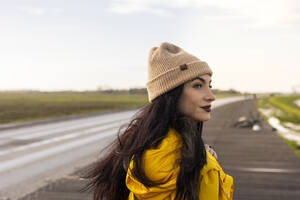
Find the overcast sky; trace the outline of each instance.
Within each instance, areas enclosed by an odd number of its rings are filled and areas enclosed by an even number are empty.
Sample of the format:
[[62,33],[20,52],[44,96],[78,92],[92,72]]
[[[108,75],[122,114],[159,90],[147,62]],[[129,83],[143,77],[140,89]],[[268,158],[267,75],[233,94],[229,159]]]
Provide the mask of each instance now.
[[213,88],[222,89],[227,89],[231,88],[245,92],[291,92],[293,86],[300,86],[300,1],[294,0],[184,0],[64,0],[12,0],[8,1],[0,0],[0,90],[23,89],[58,90],[93,90],[100,86],[118,88],[145,87],[147,79],[147,65],[148,53],[151,47],[156,46],[165,41],[173,43],[194,55],[207,62],[213,71],[212,84]]

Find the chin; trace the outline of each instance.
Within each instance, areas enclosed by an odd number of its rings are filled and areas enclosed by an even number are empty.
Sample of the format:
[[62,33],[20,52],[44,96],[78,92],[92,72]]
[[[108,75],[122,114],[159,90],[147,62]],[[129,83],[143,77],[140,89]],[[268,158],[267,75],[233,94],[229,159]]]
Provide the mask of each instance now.
[[210,115],[206,116],[203,116],[196,118],[196,121],[199,122],[204,122],[210,120]]
[[210,120],[210,118],[206,119],[200,120],[203,122]]

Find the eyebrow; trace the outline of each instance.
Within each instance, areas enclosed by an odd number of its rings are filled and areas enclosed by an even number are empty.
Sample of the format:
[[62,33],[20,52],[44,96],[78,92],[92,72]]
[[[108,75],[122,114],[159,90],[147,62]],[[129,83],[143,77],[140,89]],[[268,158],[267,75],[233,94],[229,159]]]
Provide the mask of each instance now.
[[[191,80],[193,81],[197,79],[204,82],[205,83],[206,83],[205,79],[204,79],[200,77],[197,77]],[[210,84],[212,81],[213,80],[210,80]]]

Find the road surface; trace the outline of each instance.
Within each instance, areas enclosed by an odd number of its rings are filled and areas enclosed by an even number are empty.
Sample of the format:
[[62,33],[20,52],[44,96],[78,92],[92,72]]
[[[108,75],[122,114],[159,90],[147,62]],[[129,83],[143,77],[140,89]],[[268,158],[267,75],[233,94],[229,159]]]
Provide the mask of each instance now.
[[[56,122],[0,131],[0,200],[8,197],[12,200],[17,199],[71,172],[90,163],[100,156],[99,152],[115,138],[120,126],[129,122],[137,110],[133,110],[114,113],[110,113],[103,115],[65,121]],[[227,104],[232,102],[244,100],[244,97],[234,97],[230,98],[219,99],[214,102],[212,108]]]

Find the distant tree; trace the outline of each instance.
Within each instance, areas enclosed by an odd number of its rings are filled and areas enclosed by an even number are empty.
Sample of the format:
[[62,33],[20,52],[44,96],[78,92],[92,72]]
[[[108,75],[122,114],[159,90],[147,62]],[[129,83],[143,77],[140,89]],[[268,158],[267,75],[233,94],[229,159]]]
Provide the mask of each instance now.
[[133,88],[129,89],[129,94],[147,94],[147,89],[145,88]]

